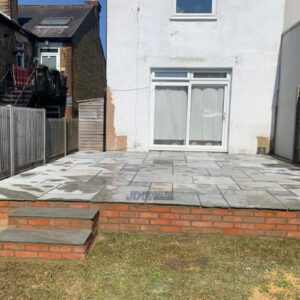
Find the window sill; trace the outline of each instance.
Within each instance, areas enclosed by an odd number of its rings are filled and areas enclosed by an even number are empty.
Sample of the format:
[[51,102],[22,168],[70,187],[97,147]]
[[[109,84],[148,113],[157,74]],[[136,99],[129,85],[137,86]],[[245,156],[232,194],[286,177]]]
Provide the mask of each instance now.
[[198,14],[193,15],[175,14],[170,19],[170,21],[217,21],[217,16],[213,14],[205,15],[196,15]]

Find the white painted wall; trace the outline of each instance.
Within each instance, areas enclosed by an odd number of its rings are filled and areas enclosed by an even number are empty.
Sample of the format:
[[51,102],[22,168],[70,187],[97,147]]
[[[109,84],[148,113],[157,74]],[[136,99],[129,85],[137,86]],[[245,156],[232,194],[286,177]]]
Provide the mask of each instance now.
[[229,139],[229,153],[256,153],[257,147],[257,136],[270,137],[271,129],[274,92],[280,42],[284,19],[284,0],[217,0],[217,21],[170,21],[173,14],[173,0],[108,0],[107,57],[107,76],[108,86],[112,92],[113,102],[115,106],[115,115],[114,124],[117,135],[124,135],[128,137],[128,149],[143,150],[149,150],[149,116],[150,96],[153,92],[150,88],[150,68],[232,68],[232,78]]
[[279,92],[278,107],[275,144],[275,153],[280,156],[290,159],[293,159],[295,127],[297,96],[297,86],[300,85],[300,31],[300,25],[295,28],[284,35],[282,41],[282,51],[281,64],[280,81]]
[[285,8],[285,12],[284,31],[285,31],[295,24],[296,23],[300,21],[300,1],[298,0],[286,0]]

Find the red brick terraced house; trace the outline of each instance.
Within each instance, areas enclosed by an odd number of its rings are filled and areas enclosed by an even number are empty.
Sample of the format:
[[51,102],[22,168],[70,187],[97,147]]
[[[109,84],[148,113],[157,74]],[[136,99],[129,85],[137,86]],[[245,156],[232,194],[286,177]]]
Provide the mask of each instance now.
[[66,117],[70,117],[77,114],[77,101],[80,100],[103,97],[106,84],[106,63],[99,35],[99,15],[101,7],[98,1],[87,1],[82,5],[18,5],[16,0],[0,0],[0,10],[15,19],[27,32],[31,32],[37,38],[34,48],[35,55],[38,59],[39,63],[47,66],[51,69],[56,69],[66,74],[68,87]]

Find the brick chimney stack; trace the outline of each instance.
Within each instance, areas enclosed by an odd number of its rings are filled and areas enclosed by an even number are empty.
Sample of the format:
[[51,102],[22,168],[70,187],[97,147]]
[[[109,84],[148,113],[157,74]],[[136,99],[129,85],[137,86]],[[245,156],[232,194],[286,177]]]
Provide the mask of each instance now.
[[[97,27],[99,31],[99,27],[100,17],[101,7],[100,3],[96,0],[85,0],[85,6],[92,6],[94,9],[95,16],[97,21]],[[0,0],[1,1],[3,0]]]
[[0,0],[0,11],[1,11],[13,19],[13,20],[18,21],[18,0]]

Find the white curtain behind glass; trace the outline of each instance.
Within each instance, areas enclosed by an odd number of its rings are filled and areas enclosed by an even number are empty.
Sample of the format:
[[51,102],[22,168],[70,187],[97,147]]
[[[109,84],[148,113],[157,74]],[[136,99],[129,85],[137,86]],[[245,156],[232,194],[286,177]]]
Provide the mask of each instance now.
[[207,142],[218,142],[222,143],[223,121],[224,92],[224,87],[196,87],[198,86],[192,88],[191,116],[190,125],[190,138],[191,144],[196,143],[200,141]]
[[156,87],[155,102],[155,124],[154,137],[155,143],[161,143],[157,140],[165,141],[166,144],[170,144],[175,143],[184,144],[186,137],[187,106],[187,87]]
[[42,64],[47,66],[51,69],[56,69],[57,67],[57,57],[55,56],[42,56]]

